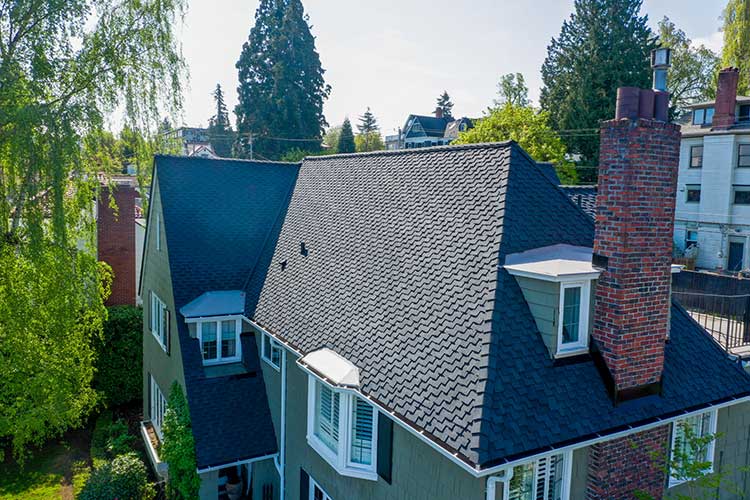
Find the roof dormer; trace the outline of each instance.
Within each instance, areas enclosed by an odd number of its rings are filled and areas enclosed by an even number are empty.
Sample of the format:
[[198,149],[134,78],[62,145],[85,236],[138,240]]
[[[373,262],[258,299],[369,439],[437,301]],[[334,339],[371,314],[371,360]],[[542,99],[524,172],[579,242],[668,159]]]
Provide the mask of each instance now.
[[593,304],[593,293],[595,282],[601,271],[592,265],[592,249],[564,244],[559,244],[510,255],[506,257],[505,269],[516,278],[549,353],[554,359],[588,352]]

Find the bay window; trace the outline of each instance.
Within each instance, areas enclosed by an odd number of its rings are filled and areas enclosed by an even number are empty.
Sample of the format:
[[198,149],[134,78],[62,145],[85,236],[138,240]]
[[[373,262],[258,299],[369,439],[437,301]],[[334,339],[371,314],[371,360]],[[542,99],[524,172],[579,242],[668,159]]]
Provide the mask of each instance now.
[[337,389],[310,375],[308,386],[308,417],[307,440],[310,446],[318,452],[339,474],[373,480],[377,479],[374,447],[377,440],[377,412],[370,403],[349,391]]
[[504,491],[504,500],[568,500],[569,496],[572,454],[568,452],[545,457],[530,462],[516,466],[512,469],[512,475]]
[[218,364],[241,361],[241,347],[239,343],[239,336],[241,332],[241,319],[237,317],[226,316],[217,318],[205,319],[188,319],[188,323],[195,323],[195,328],[196,335],[199,340],[204,365]]
[[672,437],[670,453],[670,470],[669,487],[674,486],[695,478],[695,473],[697,469],[703,474],[713,473],[713,467],[717,412],[714,410],[691,416],[674,422],[672,429]]

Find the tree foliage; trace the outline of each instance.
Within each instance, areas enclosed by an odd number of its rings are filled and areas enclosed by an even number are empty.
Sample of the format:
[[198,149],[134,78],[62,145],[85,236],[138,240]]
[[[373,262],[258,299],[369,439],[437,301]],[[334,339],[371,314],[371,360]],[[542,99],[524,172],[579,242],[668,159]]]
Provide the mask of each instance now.
[[104,402],[109,405],[117,405],[135,400],[141,397],[143,388],[142,357],[142,338],[143,318],[142,309],[125,305],[109,307],[108,312],[108,317],[103,327],[103,335],[94,339],[94,345],[96,354],[94,384],[94,388],[101,393]]
[[717,55],[703,45],[694,47],[684,31],[676,27],[674,23],[665,16],[658,24],[660,45],[672,49],[671,60],[671,66],[668,73],[668,89],[670,93],[672,110],[673,114],[677,111],[684,111],[689,104],[710,99],[715,95],[714,77],[718,69],[719,59]]
[[437,108],[441,110],[445,118],[452,119],[452,114],[453,104],[447,91],[444,91],[437,99]]
[[215,114],[209,119],[208,133],[210,142],[215,153],[221,157],[228,158],[232,156],[232,149],[235,137],[230,122],[223,91],[218,82],[213,93],[216,109]]
[[536,161],[554,163],[559,177],[563,184],[573,184],[577,182],[576,172],[570,162],[566,160],[566,148],[559,136],[549,125],[549,113],[535,110],[531,107],[517,106],[507,104],[501,107],[490,110],[488,115],[476,122],[474,128],[460,133],[454,144],[461,144],[495,142],[514,140]]
[[323,103],[330,93],[330,87],[324,83],[324,73],[310,28],[300,0],[261,0],[255,14],[255,23],[243,48],[237,67],[239,71],[238,102],[236,109],[238,131],[241,135],[238,148],[245,156],[249,154],[249,138],[246,134],[252,134],[253,152],[262,157],[273,159],[280,158],[284,152],[294,148],[302,148],[309,151],[319,148],[323,131],[327,124],[323,114]]
[[[542,69],[543,86],[540,99],[542,109],[549,113],[551,126],[557,131],[567,131],[562,136],[569,150],[580,155],[588,165],[598,165],[599,139],[597,131],[600,121],[614,118],[617,88],[623,86],[651,88],[650,52],[656,46],[655,38],[647,23],[647,16],[639,16],[642,0],[575,0],[573,13],[563,24],[560,34],[550,42]],[[595,169],[594,175],[586,181],[595,181]]]
[[168,463],[169,473],[168,492],[171,498],[182,500],[192,500],[197,499],[200,485],[200,480],[197,474],[197,465],[194,440],[187,401],[179,383],[174,382],[171,388],[164,419],[163,428],[164,438],[160,452],[163,459]]
[[351,124],[348,118],[345,119],[342,125],[338,139],[337,150],[338,153],[354,153],[356,150],[355,140]]
[[8,244],[0,244],[0,366],[5,367],[0,392],[0,436],[11,440],[15,457],[22,461],[31,445],[39,445],[69,428],[81,424],[97,402],[96,393],[91,385],[94,372],[94,352],[91,347],[93,339],[100,334],[106,313],[103,302],[109,291],[111,273],[106,265],[97,263],[93,257],[72,247],[65,248],[48,241],[38,249],[16,248]]
[[363,115],[359,117],[359,122],[357,125],[358,133],[355,139],[355,147],[357,152],[364,152],[381,150],[385,147],[379,131],[377,120],[368,106],[366,111]]
[[174,35],[176,19],[183,12],[183,0],[0,0],[0,261],[0,359],[3,366],[12,366],[0,386],[0,436],[12,439],[16,456],[23,456],[30,446],[80,423],[96,402],[91,384],[94,356],[91,339],[100,333],[106,313],[103,304],[107,286],[104,269],[95,262],[92,199],[99,184],[97,175],[102,167],[102,150],[113,147],[112,138],[103,132],[105,115],[122,108],[126,122],[133,130],[147,130],[155,121],[161,106],[173,111],[181,105],[181,82],[185,68]]
[[741,95],[747,95],[750,90],[750,0],[729,0],[722,14],[723,28],[723,36],[722,63],[723,67],[732,66],[740,69],[740,80],[737,91]]
[[509,73],[501,76],[500,82],[498,84],[498,97],[495,101],[495,106],[500,107],[506,104],[510,104],[514,106],[529,106],[530,102],[528,96],[528,91],[523,74],[519,73]]

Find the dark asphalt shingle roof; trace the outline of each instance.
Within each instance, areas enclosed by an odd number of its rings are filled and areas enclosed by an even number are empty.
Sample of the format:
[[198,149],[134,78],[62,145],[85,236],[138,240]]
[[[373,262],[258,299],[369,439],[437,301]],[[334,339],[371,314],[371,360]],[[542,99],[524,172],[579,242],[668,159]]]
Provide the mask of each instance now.
[[[613,407],[602,380],[591,361],[554,367],[515,279],[500,267],[508,254],[559,243],[592,246],[594,222],[539,170],[518,145],[512,143],[445,147],[392,152],[307,158],[299,167],[291,197],[276,204],[281,216],[265,218],[267,237],[260,255],[253,249],[254,268],[247,284],[247,315],[304,353],[328,346],[361,368],[362,391],[474,465],[486,466],[547,447],[744,393],[750,386],[749,380],[679,308],[672,311],[672,340],[667,347],[663,397],[648,398]],[[232,215],[219,212],[213,224],[229,224],[248,213],[241,205]],[[168,239],[170,257],[175,243],[191,249],[192,239]],[[222,260],[222,254],[199,254],[205,259]],[[233,288],[234,278],[220,289]]]
[[561,185],[560,188],[572,201],[593,218],[596,216],[596,201],[597,187],[594,185]]
[[[424,131],[426,136],[435,137],[443,137],[445,132],[446,126],[454,119],[445,117],[439,118],[433,116],[421,115],[410,115],[406,123],[408,124],[411,119],[418,121]],[[412,133],[410,127],[405,126],[405,138],[415,137],[419,137],[421,134]]]
[[[298,172],[298,164],[207,159],[194,157],[156,156],[155,170],[159,185],[176,311],[209,290],[241,290],[258,259],[277,217],[281,217]],[[205,379],[198,341],[190,336],[180,315],[178,335],[185,374],[186,390],[192,418],[199,468],[277,452],[261,371],[257,370],[254,377]],[[256,347],[243,336],[243,357],[251,367],[257,358]],[[263,437],[255,439],[259,431]]]

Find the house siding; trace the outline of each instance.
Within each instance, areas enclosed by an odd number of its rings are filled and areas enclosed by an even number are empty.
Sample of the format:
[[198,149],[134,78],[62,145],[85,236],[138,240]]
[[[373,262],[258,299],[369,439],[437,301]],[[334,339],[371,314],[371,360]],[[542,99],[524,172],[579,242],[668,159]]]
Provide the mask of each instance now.
[[[166,237],[163,222],[161,228],[161,250],[156,250],[154,229],[157,224],[150,224],[145,247],[141,290],[144,304],[143,325],[143,396],[144,420],[150,419],[149,410],[149,374],[153,377],[167,399],[172,382],[177,381],[184,387],[184,375],[177,329],[177,315],[175,311]],[[165,304],[170,313],[170,323],[171,347],[169,356],[150,332],[150,291],[154,292]],[[150,202],[150,218],[154,217],[156,213],[161,213],[162,209],[157,178],[155,174]]]
[[[296,365],[296,356],[287,353],[287,395],[286,498],[299,500],[300,469],[304,469],[335,500],[389,500],[422,499],[439,500],[472,499],[479,500],[485,498],[486,478],[475,478],[415,437],[400,425],[396,424],[393,429],[392,483],[388,484],[380,477],[375,481],[352,478],[340,475],[308,445],[306,440],[308,375]],[[279,406],[269,394],[269,404]]]

